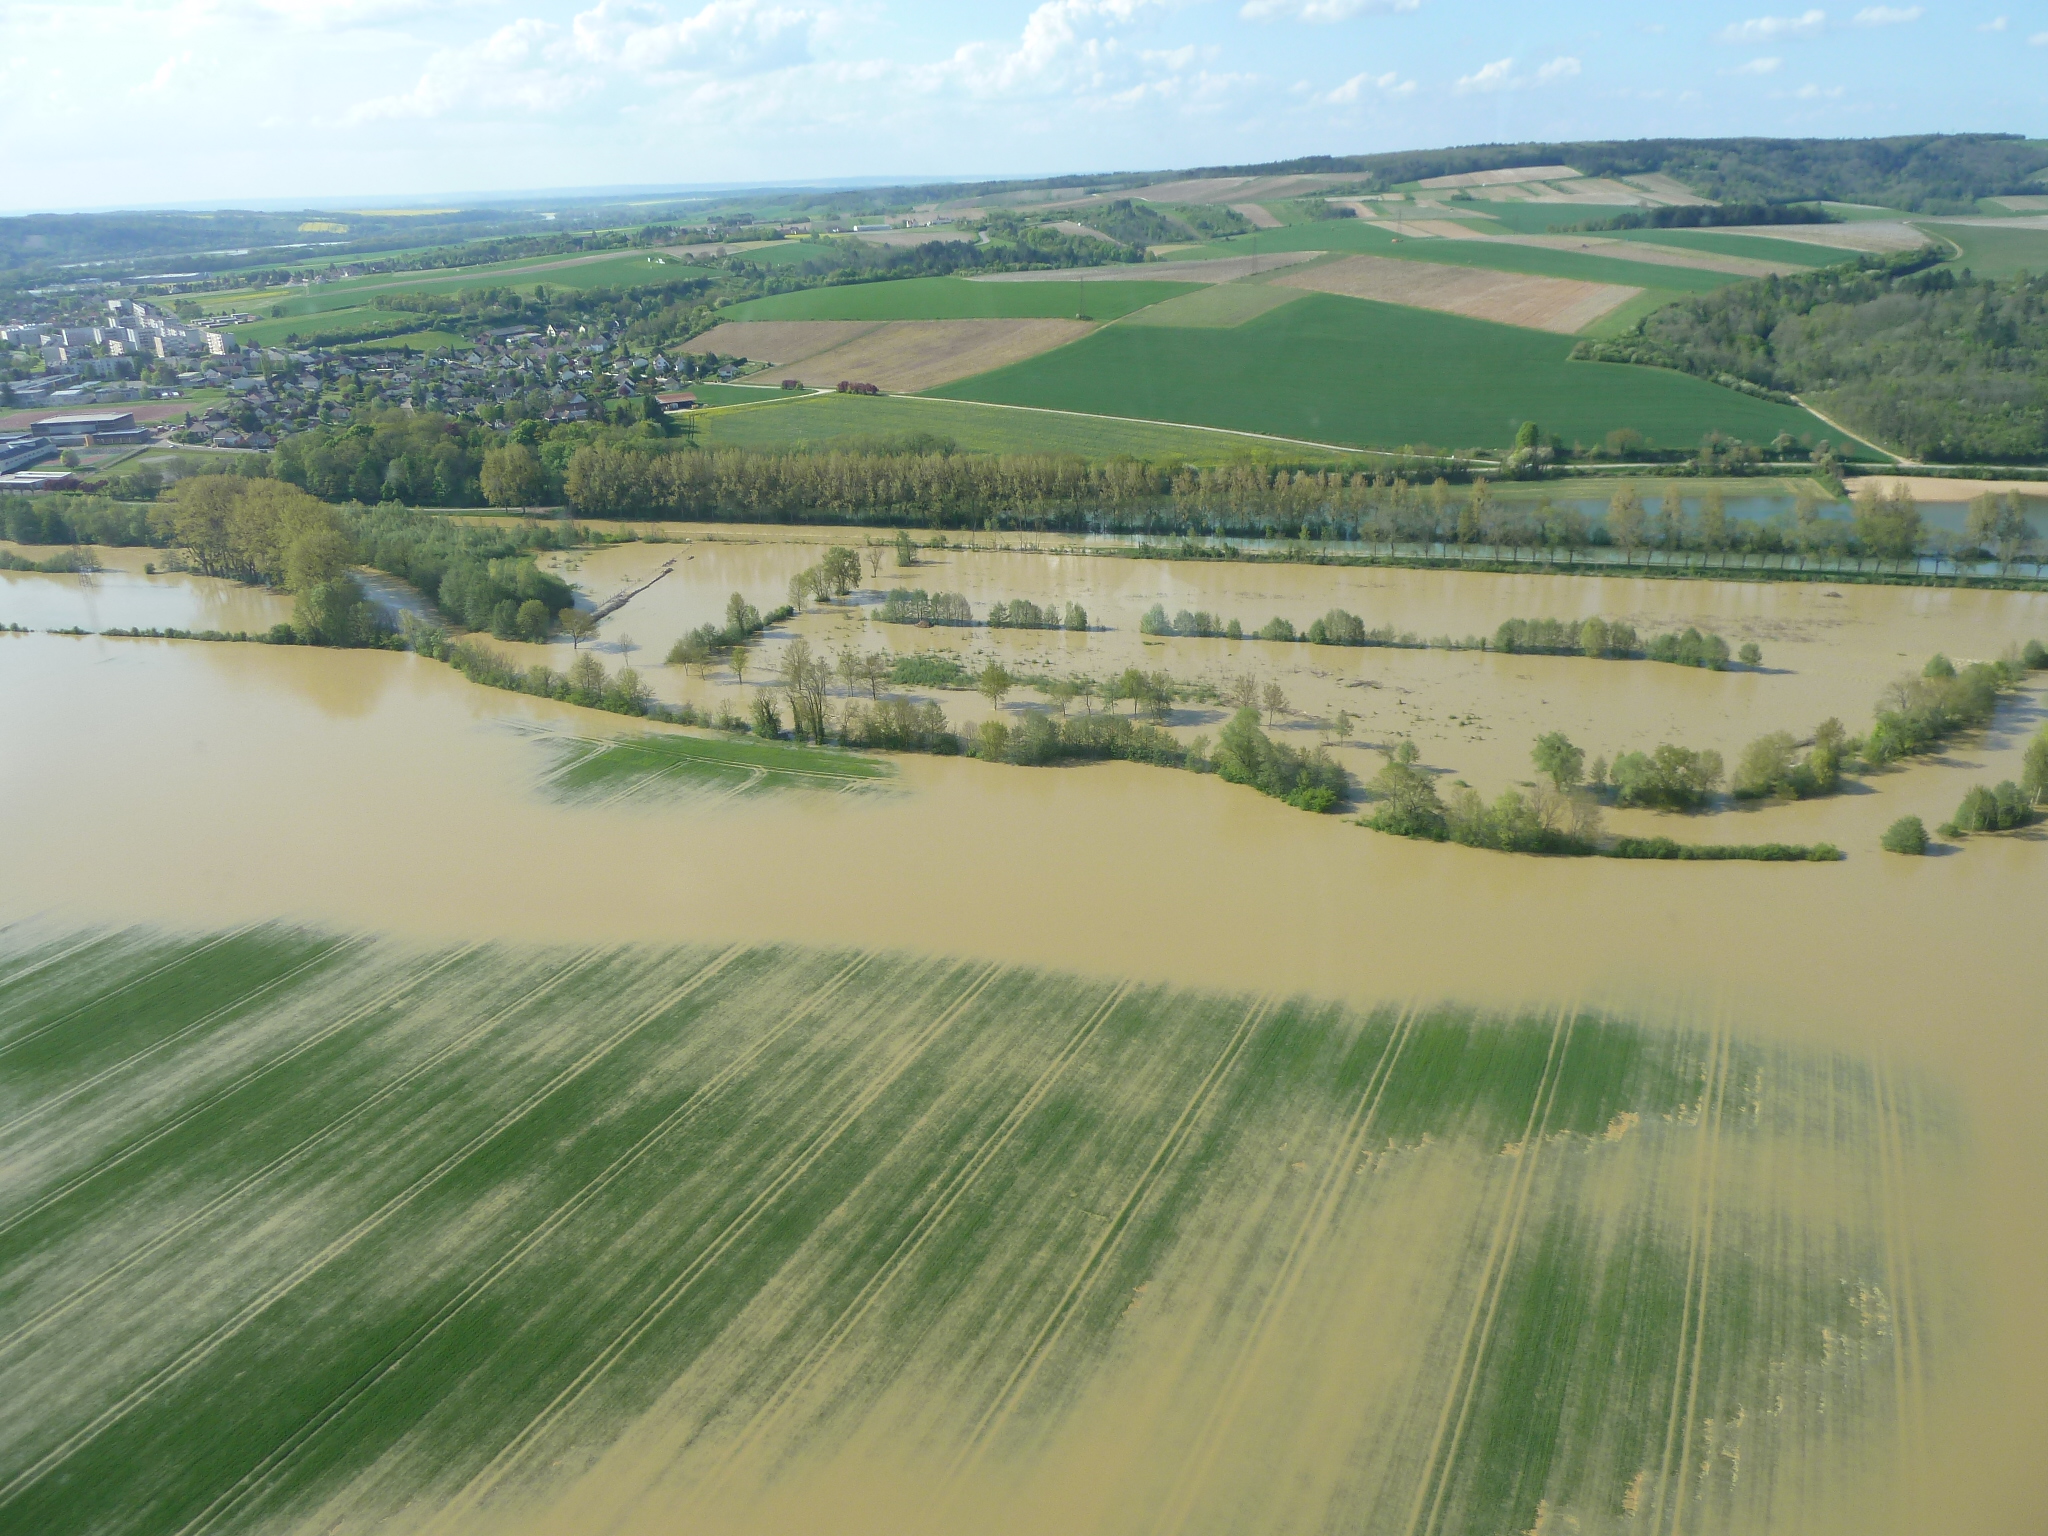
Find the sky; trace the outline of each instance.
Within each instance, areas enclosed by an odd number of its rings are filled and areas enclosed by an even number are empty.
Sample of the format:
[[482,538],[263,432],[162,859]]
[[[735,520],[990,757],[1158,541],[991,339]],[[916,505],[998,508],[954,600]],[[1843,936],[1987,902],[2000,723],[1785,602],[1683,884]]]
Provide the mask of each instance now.
[[0,56],[9,59],[0,141],[9,146],[0,209],[43,209],[409,197],[583,187],[1003,176],[1182,167],[1498,141],[1732,135],[1839,137],[1969,130],[2048,135],[2048,3],[2026,0],[1757,10],[1752,0],[1652,4],[1589,0],[952,0],[0,0]]

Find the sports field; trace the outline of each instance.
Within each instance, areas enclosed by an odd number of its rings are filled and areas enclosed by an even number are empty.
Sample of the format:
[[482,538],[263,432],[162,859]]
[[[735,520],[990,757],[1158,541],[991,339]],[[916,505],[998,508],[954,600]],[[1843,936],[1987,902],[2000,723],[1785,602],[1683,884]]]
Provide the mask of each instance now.
[[520,1531],[700,1530],[1314,1532],[1470,1536],[1537,1530],[1849,1533],[1893,1495],[1897,1446],[1924,1444],[1929,1389],[1948,1357],[1954,1277],[1929,1233],[1960,1180],[1951,1111],[1867,1060],[1752,1041],[1725,1015],[1656,1031],[1579,1006],[1493,1016],[1425,1005],[1365,1012],[1303,999],[1122,984],[981,961],[784,947],[437,947],[262,926],[184,936],[141,931],[45,933],[0,947],[0,1525],[23,1532]]
[[1489,446],[1509,442],[1522,421],[1532,419],[1569,441],[1595,442],[1614,429],[1631,426],[1659,445],[1689,446],[1714,429],[1748,441],[1767,441],[1781,431],[1833,440],[1840,435],[1803,411],[1753,399],[1673,372],[1567,361],[1570,340],[1514,327],[1349,298],[1313,294],[1228,330],[1116,325],[1038,358],[932,392],[941,396],[1187,422],[1360,446]]
[[1018,283],[982,283],[951,277],[919,278],[808,289],[750,301],[721,312],[727,320],[874,320],[1046,318],[1070,319],[1080,312],[1097,321],[1109,320],[1193,290],[1193,286],[1125,281],[1093,272],[1064,282]]

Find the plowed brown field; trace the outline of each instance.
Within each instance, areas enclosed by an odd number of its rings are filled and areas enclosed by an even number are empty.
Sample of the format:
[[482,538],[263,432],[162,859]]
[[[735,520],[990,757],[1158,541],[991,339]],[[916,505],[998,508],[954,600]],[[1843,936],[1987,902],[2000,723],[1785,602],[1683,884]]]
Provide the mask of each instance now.
[[872,383],[891,393],[913,393],[1004,366],[1075,340],[1094,328],[1087,322],[1046,319],[994,319],[884,322],[793,321],[732,322],[718,327],[692,341],[690,350],[740,356],[772,363],[811,386],[829,386],[841,380]]
[[1275,283],[1323,292],[1440,311],[1563,334],[1572,334],[1640,293],[1640,288],[1553,278],[1484,271],[1368,256],[1355,256],[1339,262],[1276,278]]

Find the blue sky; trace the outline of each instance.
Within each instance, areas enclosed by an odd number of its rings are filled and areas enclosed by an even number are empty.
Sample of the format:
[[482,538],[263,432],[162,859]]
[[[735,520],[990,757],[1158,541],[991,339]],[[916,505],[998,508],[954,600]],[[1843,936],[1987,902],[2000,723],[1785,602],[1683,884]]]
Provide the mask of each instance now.
[[294,198],[322,200],[548,187],[1001,174],[1172,167],[1504,140],[1731,135],[1827,137],[1992,129],[2048,137],[2048,5],[2039,0],[1761,10],[1748,3],[1628,4],[1581,0],[1056,0],[949,4],[904,0],[0,0],[0,54],[11,61],[0,136],[12,151],[0,201],[8,210]]

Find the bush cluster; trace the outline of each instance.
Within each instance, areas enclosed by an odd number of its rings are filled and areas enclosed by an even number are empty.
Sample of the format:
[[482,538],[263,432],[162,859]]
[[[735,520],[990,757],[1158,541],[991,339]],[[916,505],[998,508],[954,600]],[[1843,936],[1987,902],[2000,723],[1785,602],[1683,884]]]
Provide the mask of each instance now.
[[1088,627],[1088,615],[1078,603],[1068,602],[1063,611],[1056,605],[1041,606],[1022,598],[991,605],[986,623],[990,629],[1007,628],[1013,629],[1085,631]]
[[929,593],[921,589],[895,589],[888,593],[876,612],[877,621],[886,623],[966,626],[974,623],[971,605],[963,594],[942,592]]

